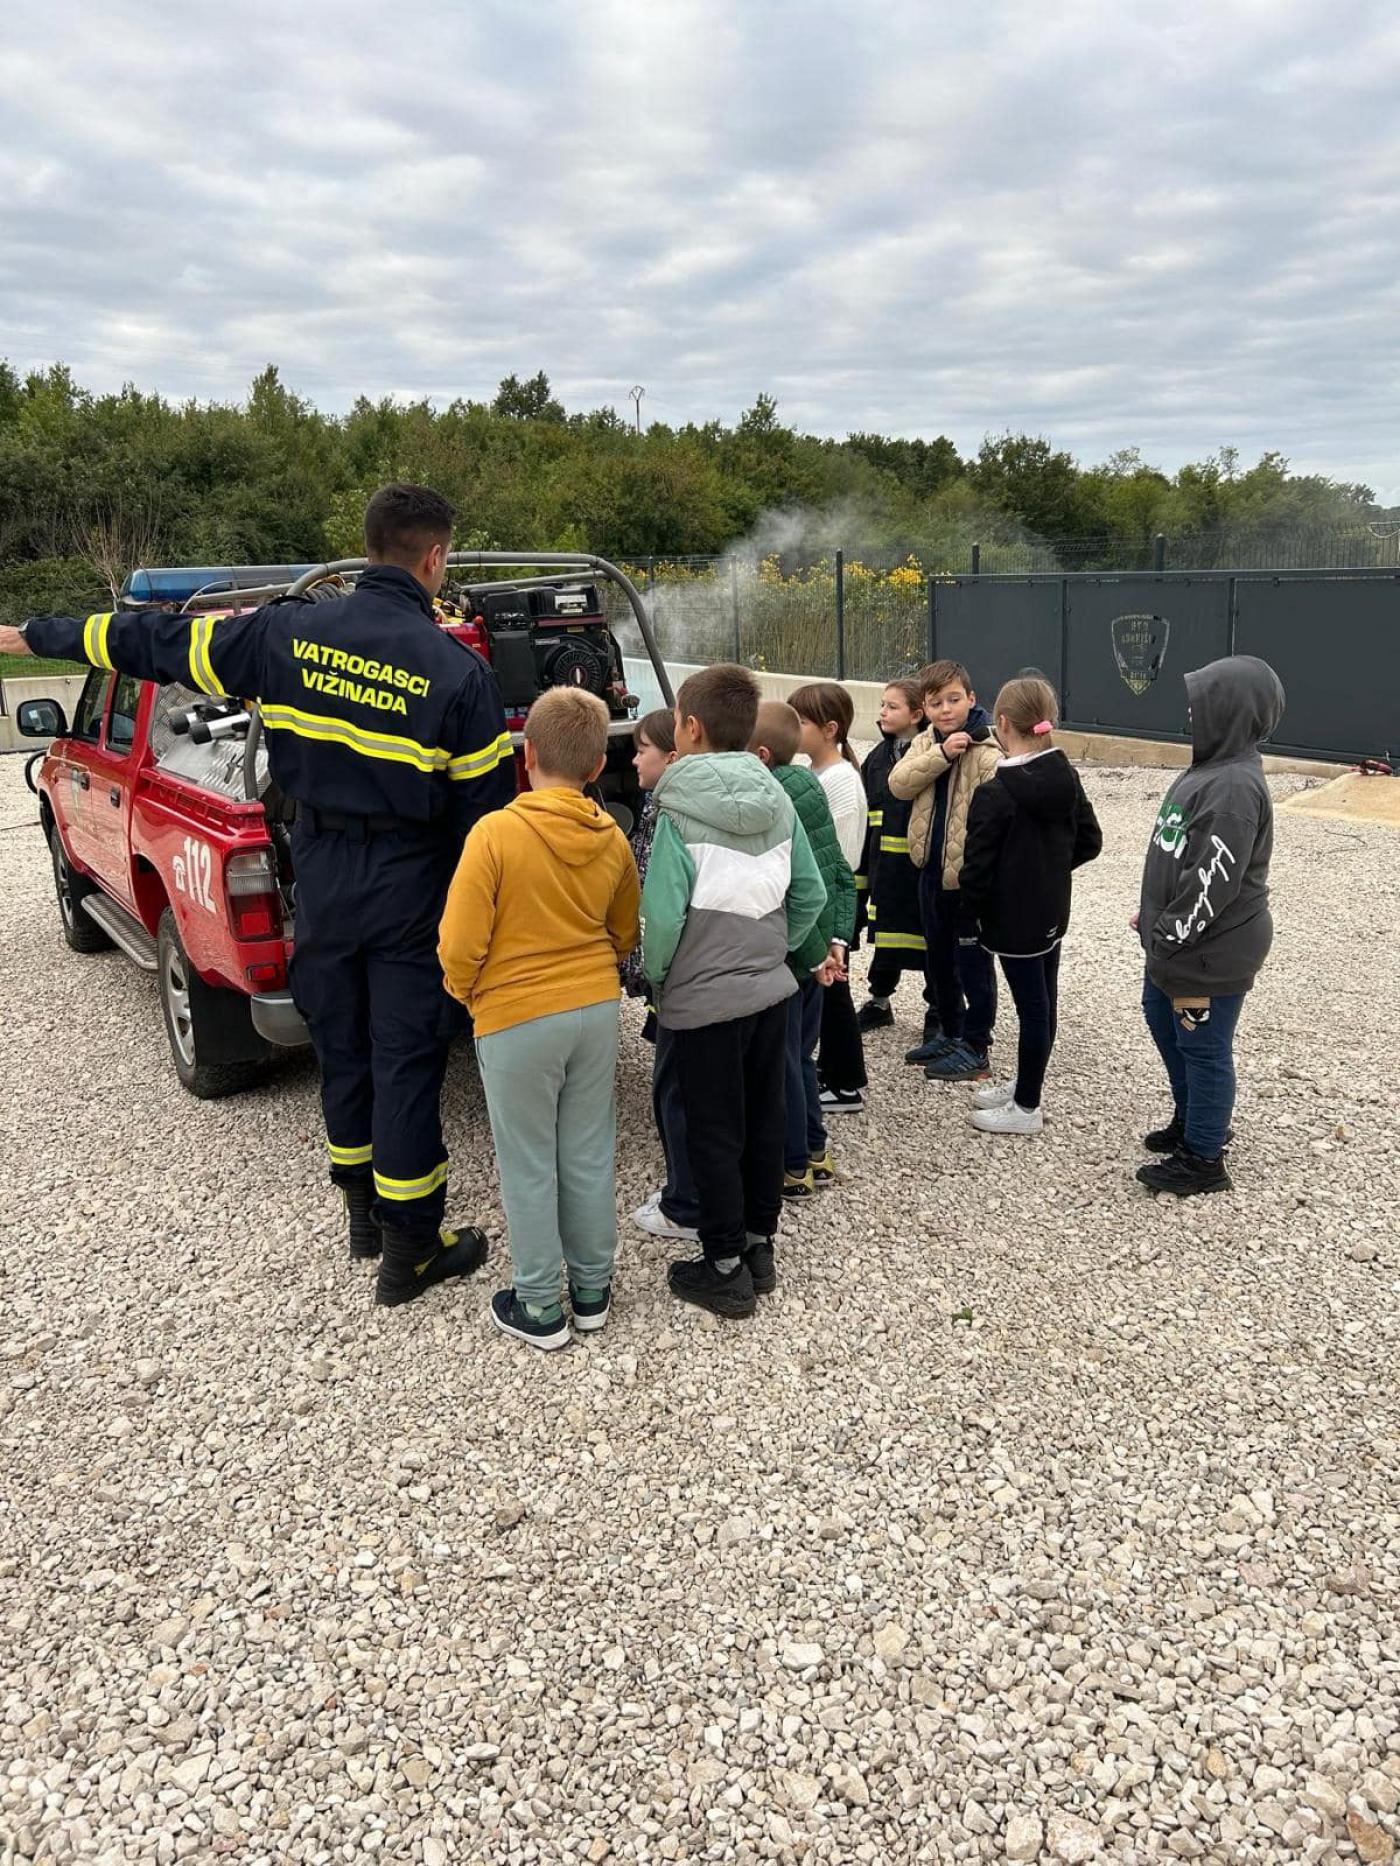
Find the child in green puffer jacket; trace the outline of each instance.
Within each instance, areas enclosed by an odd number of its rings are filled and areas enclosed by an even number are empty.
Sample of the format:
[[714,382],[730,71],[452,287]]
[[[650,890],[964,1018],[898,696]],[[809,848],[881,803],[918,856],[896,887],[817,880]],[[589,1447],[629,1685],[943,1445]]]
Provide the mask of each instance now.
[[798,983],[798,994],[788,1001],[784,1198],[804,1198],[837,1180],[822,1113],[815,1057],[821,1029],[824,987],[845,974],[857,908],[853,873],[842,852],[825,789],[810,769],[792,764],[800,745],[801,721],[795,710],[783,701],[761,702],[751,750],[771,771],[788,796],[807,836],[827,893],[827,904],[801,947],[789,953],[788,963]]

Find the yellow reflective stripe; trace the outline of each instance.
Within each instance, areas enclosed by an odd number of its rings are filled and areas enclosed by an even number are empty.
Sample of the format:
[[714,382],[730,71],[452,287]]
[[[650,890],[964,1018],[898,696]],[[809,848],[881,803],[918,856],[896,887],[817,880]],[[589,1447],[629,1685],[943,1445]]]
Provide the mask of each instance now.
[[879,808],[871,808],[868,812],[868,822],[871,827],[880,827],[883,822],[883,810]]
[[215,618],[206,615],[193,618],[190,632],[188,660],[192,684],[201,691],[212,696],[219,696],[221,689],[215,677],[209,655],[209,649]]
[[410,1180],[399,1180],[387,1178],[376,1171],[373,1176],[376,1193],[382,1199],[403,1202],[427,1196],[445,1184],[448,1174],[448,1164],[445,1160],[430,1173],[418,1179]]
[[509,733],[502,733],[490,744],[477,751],[450,757],[447,762],[448,776],[455,781],[479,777],[490,773],[513,754]]
[[863,873],[858,873],[853,876],[855,886],[859,889],[868,889],[868,877]]
[[412,739],[374,732],[341,719],[308,713],[286,705],[268,704],[262,707],[262,719],[269,728],[288,731],[299,737],[337,743],[364,756],[402,763],[428,774],[446,769],[450,755],[440,748],[429,748]]
[[346,1147],[327,1142],[327,1150],[332,1164],[342,1166],[351,1166],[369,1164],[372,1158],[372,1146],[368,1144],[362,1146]]
[[877,931],[874,940],[875,947],[892,948],[914,951],[926,950],[926,942],[921,935],[902,933]]
[[907,836],[882,836],[879,841],[879,850],[883,853],[909,854],[909,844]]
[[110,671],[115,671],[107,645],[107,637],[112,615],[111,611],[89,615],[84,622],[82,644],[83,656],[91,665]]

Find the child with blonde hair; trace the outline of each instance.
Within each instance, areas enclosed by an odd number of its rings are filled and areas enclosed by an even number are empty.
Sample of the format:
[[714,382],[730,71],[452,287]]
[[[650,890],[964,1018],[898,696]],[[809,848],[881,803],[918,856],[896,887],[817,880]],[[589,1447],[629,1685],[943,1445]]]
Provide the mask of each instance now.
[[1019,1025],[1016,1075],[1011,1080],[975,1089],[970,1124],[989,1134],[1031,1135],[1042,1131],[1041,1092],[1056,1033],[1060,947],[1070,919],[1072,870],[1100,854],[1103,834],[1069,758],[1052,742],[1058,704],[1052,686],[1040,677],[1020,677],[1003,685],[992,708],[995,733],[1004,755],[991,779],[976,790],[970,804],[959,892],[965,929],[999,962],[1015,1003]]
[[571,1340],[570,1318],[561,1301],[561,1271],[565,1271],[573,1326],[584,1333],[599,1330],[608,1319],[617,1235],[615,1202],[616,1076],[620,988],[619,964],[639,941],[639,882],[629,843],[609,814],[585,792],[606,763],[609,718],[603,702],[581,689],[560,687],[544,692],[532,705],[523,732],[529,791],[478,822],[467,838],[440,925],[439,953],[446,989],[469,1009],[500,1176],[513,1270],[512,1285],[493,1296],[489,1315],[499,1330],[542,1350],[560,1349]]

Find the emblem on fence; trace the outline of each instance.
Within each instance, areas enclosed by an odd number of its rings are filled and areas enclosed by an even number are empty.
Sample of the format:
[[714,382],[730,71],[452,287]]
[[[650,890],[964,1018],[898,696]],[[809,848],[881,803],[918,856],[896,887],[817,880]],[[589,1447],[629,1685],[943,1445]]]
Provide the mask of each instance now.
[[1157,678],[1166,654],[1170,628],[1169,620],[1161,615],[1132,614],[1115,617],[1109,626],[1115,660],[1122,679],[1132,693],[1140,697],[1145,694]]

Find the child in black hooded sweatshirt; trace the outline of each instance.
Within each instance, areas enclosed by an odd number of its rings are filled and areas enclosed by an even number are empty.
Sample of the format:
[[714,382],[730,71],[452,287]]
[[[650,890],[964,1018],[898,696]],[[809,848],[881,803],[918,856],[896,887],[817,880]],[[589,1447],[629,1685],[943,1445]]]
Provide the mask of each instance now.
[[993,714],[996,736],[1005,754],[992,779],[976,791],[970,805],[960,891],[964,924],[999,961],[1017,1009],[1019,1028],[1016,1076],[1008,1082],[984,1084],[974,1092],[970,1124],[987,1133],[1029,1135],[1042,1131],[1041,1091],[1056,1033],[1060,944],[1069,923],[1072,870],[1100,854],[1103,835],[1073,765],[1050,741],[1057,710],[1055,691],[1043,678],[1023,677],[1008,682],[997,695]]

